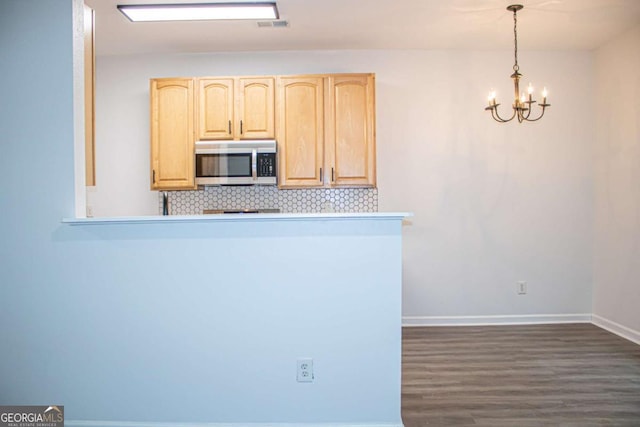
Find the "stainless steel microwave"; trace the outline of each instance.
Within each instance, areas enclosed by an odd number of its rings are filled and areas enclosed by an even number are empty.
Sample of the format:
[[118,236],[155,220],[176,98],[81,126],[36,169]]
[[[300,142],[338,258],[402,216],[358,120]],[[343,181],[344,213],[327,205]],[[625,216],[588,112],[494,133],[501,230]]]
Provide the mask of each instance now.
[[195,151],[196,185],[273,185],[277,184],[276,165],[276,140],[256,140],[254,141],[197,141]]

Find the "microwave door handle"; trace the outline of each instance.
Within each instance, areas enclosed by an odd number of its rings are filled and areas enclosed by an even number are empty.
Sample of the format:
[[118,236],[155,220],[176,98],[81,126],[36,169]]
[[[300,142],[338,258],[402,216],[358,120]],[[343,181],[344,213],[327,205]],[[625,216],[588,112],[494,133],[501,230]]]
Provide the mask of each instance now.
[[252,151],[252,161],[251,165],[252,169],[252,177],[255,182],[257,179],[257,151],[258,150],[254,149]]

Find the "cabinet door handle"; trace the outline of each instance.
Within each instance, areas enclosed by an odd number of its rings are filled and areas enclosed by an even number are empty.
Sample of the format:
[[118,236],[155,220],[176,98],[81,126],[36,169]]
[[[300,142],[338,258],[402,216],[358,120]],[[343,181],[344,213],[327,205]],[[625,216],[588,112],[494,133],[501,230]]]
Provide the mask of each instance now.
[[334,182],[335,182],[334,171],[334,167],[332,167],[331,170],[331,181]]
[[229,120],[228,123],[228,133],[231,134],[231,120]]
[[154,185],[156,182],[156,176],[155,169],[153,169],[152,172],[153,178],[152,178],[153,180]]
[[323,180],[323,170],[321,166],[320,168],[320,181],[322,184]]
[[243,122],[244,121],[240,120],[240,134],[243,134]]

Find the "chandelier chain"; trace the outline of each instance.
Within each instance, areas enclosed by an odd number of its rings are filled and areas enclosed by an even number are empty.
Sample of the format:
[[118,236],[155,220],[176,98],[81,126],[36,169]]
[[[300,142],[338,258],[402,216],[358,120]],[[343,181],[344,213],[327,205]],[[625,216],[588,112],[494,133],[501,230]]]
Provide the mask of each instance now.
[[517,12],[514,8],[513,14],[514,18],[514,58],[515,60],[513,68],[514,71],[517,72],[519,71],[518,58],[518,54],[517,33]]

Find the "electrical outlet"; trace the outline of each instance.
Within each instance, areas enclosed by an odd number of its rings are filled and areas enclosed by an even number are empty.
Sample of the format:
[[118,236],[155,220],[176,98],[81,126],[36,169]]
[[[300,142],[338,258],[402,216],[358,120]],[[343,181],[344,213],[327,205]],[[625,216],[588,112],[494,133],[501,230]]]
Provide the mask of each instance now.
[[314,377],[313,372],[313,359],[309,358],[302,358],[297,360],[297,382],[313,382]]
[[521,295],[527,294],[527,282],[525,281],[518,281],[517,284],[517,292],[520,296]]

